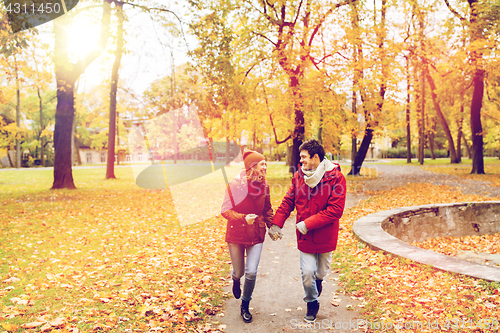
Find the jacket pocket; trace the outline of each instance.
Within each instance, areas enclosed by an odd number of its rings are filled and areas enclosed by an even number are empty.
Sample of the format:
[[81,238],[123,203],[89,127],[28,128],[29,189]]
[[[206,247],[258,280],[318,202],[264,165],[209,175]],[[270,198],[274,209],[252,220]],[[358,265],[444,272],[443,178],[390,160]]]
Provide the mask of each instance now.
[[331,241],[333,237],[333,232],[334,230],[333,223],[331,223],[321,228],[314,230],[313,231],[312,239],[313,243],[320,244],[322,244],[327,243]]
[[227,226],[226,241],[234,243],[243,243],[248,241],[247,226],[247,224],[243,222],[233,220],[228,223]]

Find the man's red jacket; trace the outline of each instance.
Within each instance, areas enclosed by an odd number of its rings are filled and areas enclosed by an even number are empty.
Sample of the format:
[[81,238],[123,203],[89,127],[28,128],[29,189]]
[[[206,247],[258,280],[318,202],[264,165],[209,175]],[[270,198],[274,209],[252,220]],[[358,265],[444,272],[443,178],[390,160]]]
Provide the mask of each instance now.
[[325,173],[319,183],[314,188],[310,188],[305,182],[303,173],[301,168],[294,174],[291,185],[275,214],[272,223],[277,225],[282,228],[286,220],[295,208],[297,212],[296,224],[304,220],[308,231],[304,236],[296,229],[298,248],[300,251],[308,253],[323,253],[332,251],[336,249],[339,227],[339,220],[343,214],[345,204],[346,192],[346,182],[345,178],[341,172],[340,165],[335,164],[335,168]]

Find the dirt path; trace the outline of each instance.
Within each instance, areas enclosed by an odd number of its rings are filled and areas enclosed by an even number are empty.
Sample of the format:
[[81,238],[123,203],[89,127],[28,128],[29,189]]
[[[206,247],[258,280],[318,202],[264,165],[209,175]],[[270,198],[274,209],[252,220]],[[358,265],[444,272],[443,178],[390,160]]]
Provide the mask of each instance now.
[[[338,332],[362,332],[355,329],[357,321],[363,319],[356,306],[362,302],[338,293],[338,274],[331,272],[325,279],[323,292],[320,298],[320,310],[314,327],[306,327],[303,318],[306,311],[306,303],[302,300],[303,291],[295,232],[295,214],[287,220],[283,229],[283,239],[274,242],[267,238],[264,244],[258,271],[256,286],[250,304],[253,322],[245,325],[240,316],[240,300],[236,300],[232,296],[230,283],[224,290],[232,297],[226,301],[223,311],[224,316],[214,318],[226,333],[246,333],[291,332],[303,330],[307,332],[324,332],[331,328]],[[418,182],[452,186],[465,193],[476,194],[494,197],[500,197],[500,187],[496,187],[487,182],[463,179],[455,176],[431,173],[418,166],[399,166],[379,164],[369,164],[365,166],[377,169],[378,178],[364,182],[357,190],[355,194],[348,193],[346,200],[346,208],[352,207],[365,198],[366,191],[386,191],[396,187],[405,186],[409,183]],[[338,308],[334,306],[329,302],[333,299],[340,299]],[[352,305],[354,310],[347,310],[346,305]]]

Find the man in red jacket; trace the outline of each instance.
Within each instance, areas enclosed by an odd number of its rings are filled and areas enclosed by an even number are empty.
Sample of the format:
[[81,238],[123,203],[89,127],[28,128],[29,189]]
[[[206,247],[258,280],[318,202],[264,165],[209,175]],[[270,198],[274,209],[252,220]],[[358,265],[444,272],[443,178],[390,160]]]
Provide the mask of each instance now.
[[273,240],[279,237],[281,230],[286,220],[295,208],[297,212],[296,223],[296,231],[298,247],[300,251],[300,264],[305,295],[303,299],[307,304],[307,312],[304,318],[306,322],[314,322],[319,309],[318,298],[322,290],[322,280],[329,271],[332,257],[332,251],[336,249],[339,226],[339,220],[343,214],[346,194],[346,182],[339,165],[333,163],[326,159],[324,149],[318,141],[314,140],[305,141],[299,148],[301,168],[294,174],[291,185],[276,213],[272,221],[273,225],[269,230],[269,234]]

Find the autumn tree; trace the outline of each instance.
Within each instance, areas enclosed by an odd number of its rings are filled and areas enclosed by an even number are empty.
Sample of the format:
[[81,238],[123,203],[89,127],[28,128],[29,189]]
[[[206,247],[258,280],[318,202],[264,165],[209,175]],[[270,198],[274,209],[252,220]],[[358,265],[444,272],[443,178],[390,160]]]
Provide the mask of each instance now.
[[54,146],[55,150],[54,171],[54,181],[51,189],[59,189],[64,188],[75,189],[72,172],[72,162],[71,158],[72,154],[71,143],[73,136],[73,123],[75,112],[74,95],[76,81],[85,70],[102,52],[106,44],[109,35],[109,31],[111,8],[111,0],[104,0],[102,7],[101,29],[98,44],[100,48],[91,50],[82,58],[74,62],[71,60],[68,48],[69,39],[70,37],[68,33],[72,18],[80,13],[77,11],[73,11],[54,20],[54,62],[55,74],[57,85],[57,105],[55,117]]
[[117,117],[116,113],[117,99],[117,93],[119,77],[119,71],[124,48],[124,33],[123,29],[124,19],[123,2],[115,2],[115,8],[117,20],[116,43],[115,57],[112,69],[110,91],[109,118],[108,145],[107,143],[107,158],[106,179],[115,178],[114,169],[115,144],[116,138],[116,127]]
[[[187,147],[192,147],[193,140],[197,140],[200,138],[192,138],[196,133],[189,130],[196,128],[192,124],[200,119],[195,119],[192,117],[197,116],[197,112],[201,97],[199,89],[197,75],[193,68],[188,63],[177,67],[173,73],[161,79],[154,81],[144,93],[144,98],[148,105],[149,112],[148,116],[153,120],[159,117],[165,122],[151,121],[150,135],[158,142],[159,146],[157,150],[162,155],[173,159],[176,164],[180,152]],[[167,117],[160,117],[167,114],[170,115]],[[174,72],[175,74],[175,84],[174,81]]]
[[[388,51],[386,36],[386,23],[387,1],[382,0],[380,10],[380,17],[375,6],[374,10],[373,19],[374,21],[373,28],[376,41],[371,53],[375,54],[375,58],[371,59],[374,68],[371,72],[373,73],[370,82],[364,72],[364,68],[366,59],[360,54],[358,60],[364,63],[360,70],[361,71],[360,78],[364,80],[361,87],[359,88],[362,102],[365,124],[364,135],[359,148],[357,151],[349,174],[354,175],[359,175],[363,163],[374,134],[375,129],[378,125],[378,116],[382,110],[388,85],[389,62],[391,58],[391,54]],[[357,15],[355,11],[353,15]]]
[[468,58],[471,68],[472,83],[473,89],[470,110],[470,123],[472,138],[472,174],[484,174],[484,161],[483,156],[484,134],[481,119],[481,112],[483,104],[485,74],[485,58],[494,44],[493,34],[498,33],[498,15],[500,11],[498,4],[492,3],[488,1],[472,0],[467,1],[468,9],[468,15],[461,14],[449,0],[443,0],[453,14],[468,31],[468,44],[466,47],[468,51]]
[[8,81],[15,83],[16,98],[16,102],[14,107],[16,111],[16,128],[15,132],[16,142],[16,159],[15,164],[16,168],[21,168],[21,145],[20,141],[21,113],[21,89],[26,77],[23,72],[29,71],[26,64],[28,42],[37,32],[36,28],[29,32],[22,32],[15,34],[11,34],[11,29],[8,23],[7,17],[2,10],[0,14],[0,67],[2,67]]
[[[198,40],[198,47],[190,53],[196,62],[196,69],[202,75],[204,82],[206,103],[204,108],[200,110],[204,119],[204,123],[208,130],[209,138],[226,138],[226,163],[230,163],[230,141],[240,136],[234,125],[237,114],[247,108],[245,96],[242,92],[242,79],[240,75],[242,70],[234,60],[234,42],[236,35],[230,26],[229,18],[234,7],[216,5],[212,6],[199,2],[190,1],[191,5],[201,11],[190,25],[192,31]],[[208,9],[207,14],[202,11]]]
[[[125,50],[124,25],[125,17],[124,5],[139,9],[144,12],[156,15],[163,12],[172,14],[180,21],[179,17],[173,12],[155,3],[148,3],[148,6],[130,1],[121,1],[111,0],[115,5],[114,9],[116,14],[117,21],[115,42],[116,46],[114,53],[114,62],[112,66],[109,105],[109,123],[108,132],[107,155],[106,179],[115,178],[114,169],[115,145],[117,134],[117,120],[118,116],[117,109],[117,93],[119,81],[119,73],[122,57]],[[119,164],[119,157],[117,161]]]
[[[39,126],[38,133],[40,149],[40,155],[41,165],[45,167],[45,155],[44,150],[47,142],[45,138],[50,136],[46,130],[47,118],[44,122],[44,106],[51,102],[54,97],[51,93],[47,96],[49,100],[44,100],[44,92],[48,87],[51,82],[53,77],[51,71],[48,70],[50,63],[48,53],[48,45],[40,42],[39,40],[34,39],[30,48],[30,56],[34,66],[30,84],[35,91],[38,98],[38,119]],[[52,118],[52,111],[49,117],[49,119]]]

